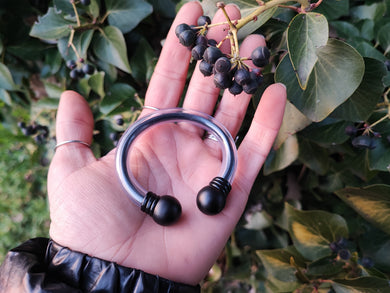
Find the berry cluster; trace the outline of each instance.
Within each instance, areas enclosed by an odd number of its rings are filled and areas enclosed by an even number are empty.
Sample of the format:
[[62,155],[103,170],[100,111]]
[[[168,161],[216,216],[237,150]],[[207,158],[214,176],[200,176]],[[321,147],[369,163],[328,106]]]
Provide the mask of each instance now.
[[[223,54],[219,47],[222,43],[218,44],[215,40],[206,38],[208,27],[212,22],[208,16],[202,15],[197,21],[197,26],[190,26],[184,23],[178,25],[175,30],[176,35],[182,45],[191,49],[191,54],[193,59],[199,61],[199,69],[204,76],[210,76],[214,74],[214,82],[216,86],[221,89],[229,89],[230,94],[237,95],[243,91],[248,94],[254,94],[263,81],[263,77],[260,69],[269,63],[270,53],[267,47],[260,46],[253,50],[250,57],[243,58],[236,54],[230,55]],[[243,62],[250,59],[256,67],[251,69]],[[238,53],[238,47],[234,50]]]
[[49,135],[49,128],[46,126],[34,123],[28,125],[27,126],[25,122],[19,122],[18,125],[24,135],[29,136],[33,136],[35,141],[39,144],[43,143],[48,139]]
[[78,62],[74,60],[69,60],[66,62],[66,66],[70,69],[70,74],[69,72],[70,77],[74,80],[78,80],[85,77],[87,75],[91,75],[94,73],[95,69],[93,65],[85,63],[84,59],[80,59]]
[[373,132],[373,136],[371,136],[365,131],[366,127],[360,128],[359,128],[354,125],[348,125],[345,129],[345,133],[352,138],[352,146],[359,149],[372,149],[376,148],[377,142],[377,138],[381,136],[380,135],[379,133]]

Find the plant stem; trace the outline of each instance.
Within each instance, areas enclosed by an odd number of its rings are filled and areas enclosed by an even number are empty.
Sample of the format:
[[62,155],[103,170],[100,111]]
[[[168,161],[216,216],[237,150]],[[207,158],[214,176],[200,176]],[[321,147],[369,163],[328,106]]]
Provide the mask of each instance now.
[[[257,8],[257,9],[247,16],[239,20],[235,26],[238,30],[254,19],[263,12],[273,7],[278,6],[291,1],[287,0],[272,0],[270,1],[265,3]],[[301,11],[306,11],[306,9],[310,7],[309,1],[307,0],[296,0],[296,2],[301,4]]]
[[75,4],[74,1],[71,1],[72,6],[76,17],[77,25],[79,27],[81,25],[77,9]]

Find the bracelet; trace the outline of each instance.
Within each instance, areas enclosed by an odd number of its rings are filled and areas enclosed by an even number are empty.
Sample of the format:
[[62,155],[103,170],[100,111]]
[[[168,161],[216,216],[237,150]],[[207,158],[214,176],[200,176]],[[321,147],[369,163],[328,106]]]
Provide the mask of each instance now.
[[197,195],[197,207],[204,213],[208,215],[213,215],[217,214],[224,208],[227,196],[230,191],[237,165],[237,150],[233,139],[228,130],[213,117],[197,111],[178,108],[158,110],[138,120],[128,128],[118,143],[116,155],[116,170],[123,187],[132,201],[145,213],[153,217],[154,221],[160,225],[167,226],[176,222],[179,218],[182,212],[180,203],[177,199],[169,195],[159,196],[153,192],[145,190],[137,181],[128,166],[128,157],[134,142],[142,132],[157,124],[171,122],[188,122],[201,128],[213,135],[220,144],[222,151],[222,160],[221,169],[217,177],[212,180],[209,185],[202,188]]

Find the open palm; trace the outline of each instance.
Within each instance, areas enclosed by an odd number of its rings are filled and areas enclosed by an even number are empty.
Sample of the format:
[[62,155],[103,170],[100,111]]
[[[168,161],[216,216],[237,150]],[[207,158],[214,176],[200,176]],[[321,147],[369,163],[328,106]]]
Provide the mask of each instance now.
[[[131,202],[122,187],[115,170],[115,149],[102,158],[96,159],[88,147],[76,143],[64,145],[58,148],[51,164],[49,175],[49,196],[51,220],[50,234],[53,240],[63,246],[126,266],[140,269],[182,283],[197,284],[205,275],[220,253],[244,209],[250,189],[271,147],[282,120],[286,96],[284,87],[278,83],[269,87],[264,94],[249,131],[238,149],[238,169],[224,210],[216,216],[206,216],[196,208],[196,193],[219,173],[221,162],[217,143],[211,140],[203,140],[201,132],[186,125],[166,124],[157,126],[140,137],[131,155],[131,168],[137,179],[146,189],[161,195],[170,194],[180,201],[183,212],[179,221],[168,228],[158,225]],[[184,85],[190,52],[179,44],[173,31],[176,25],[184,22],[192,25],[202,13],[200,5],[193,1],[181,7],[166,41],[146,96],[145,105],[161,108],[172,108],[178,105]],[[196,70],[187,91],[183,107],[214,115],[235,137],[243,120],[251,96],[244,94],[235,97],[226,92],[213,114],[219,93],[210,78],[205,78]],[[93,130],[93,117],[86,101],[77,93],[68,91],[62,95],[57,117],[57,142],[74,139],[91,143]],[[247,38],[241,46],[241,54],[249,54],[255,47],[266,44],[263,37],[254,35]],[[212,28],[207,35],[219,40],[223,38],[223,29]],[[226,6],[231,19],[239,19],[239,12],[235,6]],[[217,13],[213,21],[223,21],[223,16]],[[154,110],[144,109],[142,116]]]

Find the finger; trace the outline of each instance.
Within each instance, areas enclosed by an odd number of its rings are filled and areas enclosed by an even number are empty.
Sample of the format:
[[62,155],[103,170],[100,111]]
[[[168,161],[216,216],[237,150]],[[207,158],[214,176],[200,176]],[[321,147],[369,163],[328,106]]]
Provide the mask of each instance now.
[[[213,80],[213,76],[205,77],[199,70],[199,61],[191,79],[183,105],[184,108],[191,109],[209,114],[213,113],[220,89],[216,87]],[[207,34],[207,39],[213,39],[219,42],[227,35],[228,25],[222,25],[210,28]],[[240,18],[240,12],[236,5],[227,5],[225,8],[230,18],[233,20]],[[221,9],[219,9],[213,19],[212,23],[217,23],[227,21]],[[220,48],[225,54],[230,52],[230,44],[227,39]]]
[[272,85],[267,88],[262,97],[253,119],[252,123],[247,133],[238,150],[238,163],[236,176],[232,187],[241,191],[238,196],[233,196],[227,198],[234,202],[227,205],[233,208],[238,217],[242,212],[245,206],[249,192],[272,146],[281,125],[283,118],[286,100],[286,87],[282,84],[278,83]]
[[[148,88],[145,100],[145,105],[158,108],[167,108],[176,107],[178,103],[185,84],[189,62],[191,55],[191,51],[180,43],[175,33],[175,29],[179,24],[184,23],[191,25],[195,24],[199,16],[202,15],[202,9],[200,4],[196,2],[190,2],[182,6],[175,19],[168,34]],[[145,109],[144,113],[152,111],[149,109]]]
[[[72,91],[66,91],[61,96],[56,119],[56,136],[57,144],[65,141],[74,140],[79,140],[91,145],[92,140],[94,120],[88,104],[82,96]],[[76,170],[80,169],[91,162],[96,160],[91,150],[88,146],[78,143],[67,143],[57,148],[51,164],[49,176],[54,175],[64,177]]]
[[[226,127],[233,137],[237,137],[236,136],[240,128],[246,113],[248,105],[251,99],[252,95],[248,94],[244,92],[240,94],[235,96],[231,94],[228,90],[225,90],[223,97],[219,105],[215,114],[216,119],[220,122]],[[240,50],[240,56],[244,57],[248,57],[255,48],[259,46],[265,46],[266,44],[264,37],[261,35],[249,35],[242,43]],[[251,61],[244,61],[252,69],[254,66]]]

